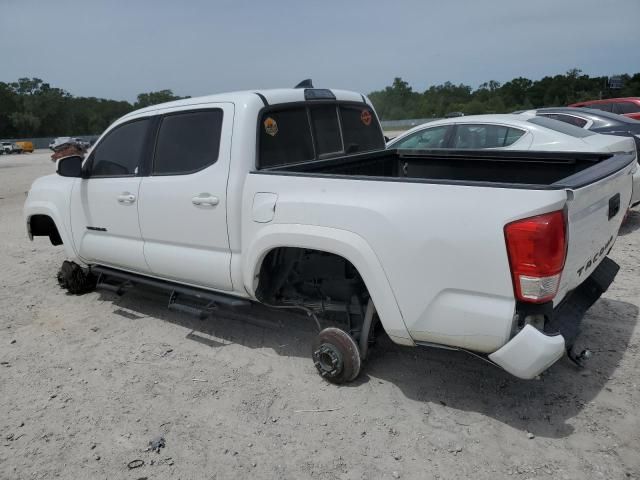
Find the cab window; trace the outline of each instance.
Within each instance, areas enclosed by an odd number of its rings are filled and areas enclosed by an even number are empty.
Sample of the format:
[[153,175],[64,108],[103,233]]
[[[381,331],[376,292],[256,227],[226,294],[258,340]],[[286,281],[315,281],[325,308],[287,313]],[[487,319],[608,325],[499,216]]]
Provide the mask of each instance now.
[[269,112],[263,115],[259,126],[260,158],[260,167],[268,167],[314,159],[314,151],[306,108],[302,107],[279,111]]
[[341,105],[339,108],[344,142],[344,146],[346,153],[362,152],[385,148],[384,137],[382,133],[381,128],[372,110],[365,105],[361,106],[349,105]]
[[313,136],[316,141],[316,145],[317,155],[320,156],[337,152],[342,152],[343,148],[341,134],[338,119],[337,109],[335,105],[317,105],[310,107],[310,115],[313,132]]
[[149,119],[141,119],[124,124],[115,128],[99,143],[91,154],[90,165],[90,177],[110,177],[133,176],[138,173],[138,167],[140,163],[144,145],[149,123]]
[[162,119],[158,134],[155,155],[152,172],[153,175],[182,175],[199,171],[215,163],[218,158],[223,117],[223,111],[219,109],[171,114]]
[[368,105],[336,102],[314,104],[310,102],[305,104],[270,110],[263,113],[258,124],[258,168],[265,168],[339,156],[385,148],[384,139],[380,125],[373,111]]

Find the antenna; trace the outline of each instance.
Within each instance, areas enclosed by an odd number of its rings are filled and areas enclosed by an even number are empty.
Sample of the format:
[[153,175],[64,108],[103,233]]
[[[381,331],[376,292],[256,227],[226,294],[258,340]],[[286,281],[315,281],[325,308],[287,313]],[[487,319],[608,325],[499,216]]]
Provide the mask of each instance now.
[[314,88],[312,81],[312,79],[305,79],[296,85],[294,88]]

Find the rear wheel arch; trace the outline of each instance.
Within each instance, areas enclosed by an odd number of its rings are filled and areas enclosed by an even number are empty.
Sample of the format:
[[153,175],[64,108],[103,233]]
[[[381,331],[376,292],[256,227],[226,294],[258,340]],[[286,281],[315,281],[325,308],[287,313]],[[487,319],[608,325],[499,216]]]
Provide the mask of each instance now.
[[259,300],[256,294],[259,288],[260,276],[263,269],[265,259],[273,250],[286,248],[310,250],[344,259],[358,273],[375,305],[378,314],[385,330],[395,342],[407,345],[415,345],[406,328],[400,309],[383,268],[375,253],[364,239],[355,233],[334,228],[294,224],[276,224],[265,228],[259,232],[254,241],[248,246],[243,268],[243,282],[246,290],[250,295]]
[[[331,275],[335,278],[339,278],[343,272],[345,279],[353,279],[355,286],[370,294],[367,286],[359,271],[350,260],[341,255],[323,250],[289,246],[271,248],[263,257],[258,272],[258,281],[255,292],[259,300],[261,295],[265,295],[269,289],[278,288],[273,282],[285,284],[288,278],[276,278],[280,275],[286,275],[283,271],[287,266],[287,262],[299,261],[299,257],[323,262],[325,268],[321,267],[322,271],[318,270],[318,275]],[[314,268],[313,263],[306,262],[306,269]],[[342,272],[336,271],[337,265]],[[270,285],[265,283],[271,281]],[[313,272],[304,272],[310,274]]]

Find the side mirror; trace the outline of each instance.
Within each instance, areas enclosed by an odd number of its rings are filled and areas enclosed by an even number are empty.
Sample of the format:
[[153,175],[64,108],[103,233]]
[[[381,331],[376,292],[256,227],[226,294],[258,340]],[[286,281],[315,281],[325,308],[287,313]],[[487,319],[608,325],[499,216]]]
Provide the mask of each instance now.
[[79,156],[69,156],[58,160],[57,167],[57,174],[64,177],[82,178],[82,167],[83,157]]

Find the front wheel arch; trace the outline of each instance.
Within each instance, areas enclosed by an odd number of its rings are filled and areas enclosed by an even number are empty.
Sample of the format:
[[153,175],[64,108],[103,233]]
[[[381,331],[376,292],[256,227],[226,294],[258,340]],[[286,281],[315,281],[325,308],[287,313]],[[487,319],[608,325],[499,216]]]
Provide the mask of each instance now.
[[41,214],[34,214],[28,220],[28,230],[31,237],[40,236],[48,236],[53,246],[62,245],[63,241],[55,222],[50,216]]

